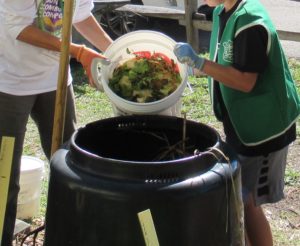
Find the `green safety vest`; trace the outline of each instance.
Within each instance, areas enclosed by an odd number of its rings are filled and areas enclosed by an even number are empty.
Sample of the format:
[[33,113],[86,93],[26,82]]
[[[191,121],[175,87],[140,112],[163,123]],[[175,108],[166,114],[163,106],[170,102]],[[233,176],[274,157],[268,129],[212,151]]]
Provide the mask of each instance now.
[[[259,75],[255,86],[251,92],[245,93],[228,87],[219,82],[219,84],[224,103],[234,128],[239,138],[245,145],[252,146],[265,142],[282,134],[295,122],[300,113],[300,101],[284,54],[282,50],[276,30],[263,6],[256,0],[242,0],[236,10],[228,20],[220,41],[218,43],[219,23],[219,15],[225,6],[221,5],[217,6],[214,11],[213,28],[212,28],[210,48],[210,59],[215,61],[218,56],[218,63],[227,66],[231,66],[233,59],[233,40],[240,32],[248,28],[258,25],[262,26],[268,31],[268,39],[267,52],[269,60],[266,70]],[[213,87],[216,82],[210,76],[209,81],[209,85],[211,100],[216,117],[220,120],[222,119],[222,113],[220,109],[220,103],[214,96],[214,91]]]

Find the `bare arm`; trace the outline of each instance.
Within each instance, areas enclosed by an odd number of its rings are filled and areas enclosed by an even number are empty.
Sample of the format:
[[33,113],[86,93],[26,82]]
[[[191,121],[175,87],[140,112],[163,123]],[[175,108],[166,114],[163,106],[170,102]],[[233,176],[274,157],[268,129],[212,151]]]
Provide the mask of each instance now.
[[[30,44],[34,46],[54,51],[60,52],[61,50],[61,40],[58,38],[48,33],[41,30],[33,25],[30,25],[25,28],[24,28],[22,32],[18,35],[17,40]],[[78,50],[81,46],[76,44],[71,43],[70,48],[70,55],[75,58],[76,58]]]
[[101,51],[105,51],[110,44],[112,43],[112,39],[109,36],[103,29],[97,21],[94,16],[89,17],[83,21],[74,24],[74,26],[79,33]]
[[22,32],[18,35],[17,40],[42,48],[44,48],[50,50],[59,52],[61,47],[61,41],[56,37],[50,34],[39,29],[33,25],[28,26],[22,30]]
[[212,77],[216,80],[231,88],[244,92],[250,92],[254,87],[255,86],[258,75],[257,73],[242,72],[238,70],[231,66],[224,66],[208,60],[206,60],[203,67],[203,72],[208,75]]
[[219,64],[215,62],[208,60],[203,57],[196,54],[192,47],[187,43],[177,43],[174,48],[174,53],[177,57],[180,62],[185,63],[194,68],[195,72],[203,72],[214,79],[230,88],[244,92],[250,92],[254,87],[257,81],[258,73],[243,72],[238,70],[231,66],[227,66]]
[[[61,40],[58,38],[48,33],[41,30],[33,25],[29,25],[18,35],[17,39],[24,42],[38,47],[43,48],[54,51],[61,52]],[[90,15],[90,17],[83,21],[74,25],[79,32],[94,45],[100,50],[105,51],[112,41],[111,39],[101,27],[94,17]],[[81,45],[70,43],[70,55],[76,58],[78,49]]]

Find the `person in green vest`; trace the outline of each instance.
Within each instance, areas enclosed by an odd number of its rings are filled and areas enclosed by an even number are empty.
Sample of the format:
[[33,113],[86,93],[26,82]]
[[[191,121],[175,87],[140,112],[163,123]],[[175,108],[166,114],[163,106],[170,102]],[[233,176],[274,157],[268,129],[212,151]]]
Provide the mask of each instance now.
[[258,0],[207,0],[206,3],[210,6],[216,6],[213,15],[213,22],[210,45],[210,59],[197,55],[190,45],[186,43],[177,43],[174,49],[175,54],[180,62],[185,63],[194,68],[194,71],[200,71],[209,76],[209,89],[213,108],[216,118],[222,122],[227,142],[236,151],[241,166],[243,191],[246,240],[247,245],[273,245],[272,233],[268,222],[261,207],[262,204],[276,202],[284,198],[284,176],[289,145],[296,139],[296,121],[300,113],[300,100],[275,28],[266,10]]

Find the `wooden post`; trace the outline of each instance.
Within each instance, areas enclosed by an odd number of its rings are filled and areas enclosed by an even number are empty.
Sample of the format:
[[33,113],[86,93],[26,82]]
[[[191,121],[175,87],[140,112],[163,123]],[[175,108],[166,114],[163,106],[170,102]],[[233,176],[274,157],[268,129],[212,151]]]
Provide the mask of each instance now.
[[9,189],[11,171],[12,167],[14,149],[15,139],[14,137],[4,136],[2,136],[0,154],[0,193],[1,197],[0,202],[0,245],[2,245],[5,216]]
[[185,10],[185,23],[186,31],[187,41],[193,48],[196,52],[199,52],[199,40],[198,29],[194,28],[193,23],[193,12],[194,14],[197,10],[197,0],[184,0]]
[[69,51],[71,31],[72,20],[73,12],[73,0],[65,0],[64,3],[63,24],[62,35],[62,39],[60,59],[58,79],[56,95],[55,108],[54,120],[53,125],[53,130],[51,152],[52,156],[56,150],[61,146],[63,139],[64,126],[67,94],[67,81],[68,77],[69,57]]

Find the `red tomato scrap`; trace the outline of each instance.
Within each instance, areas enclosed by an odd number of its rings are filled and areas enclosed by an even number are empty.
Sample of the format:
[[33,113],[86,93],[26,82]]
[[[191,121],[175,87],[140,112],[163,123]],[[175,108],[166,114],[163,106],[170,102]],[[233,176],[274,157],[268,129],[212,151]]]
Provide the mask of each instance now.
[[162,53],[156,52],[158,53],[154,52],[156,53],[153,53],[152,57],[155,58],[161,58],[162,59],[170,65],[172,65],[172,63],[171,59]]
[[179,74],[179,69],[178,64],[175,64],[174,61],[164,54],[159,52],[155,52],[152,54],[148,51],[138,51],[136,52],[132,53],[136,55],[136,57],[141,58],[151,59],[152,58],[160,58],[162,59],[176,71],[174,72],[178,72]]
[[140,51],[132,53],[135,54],[137,57],[142,58],[150,59],[151,57],[151,52],[147,51]]

